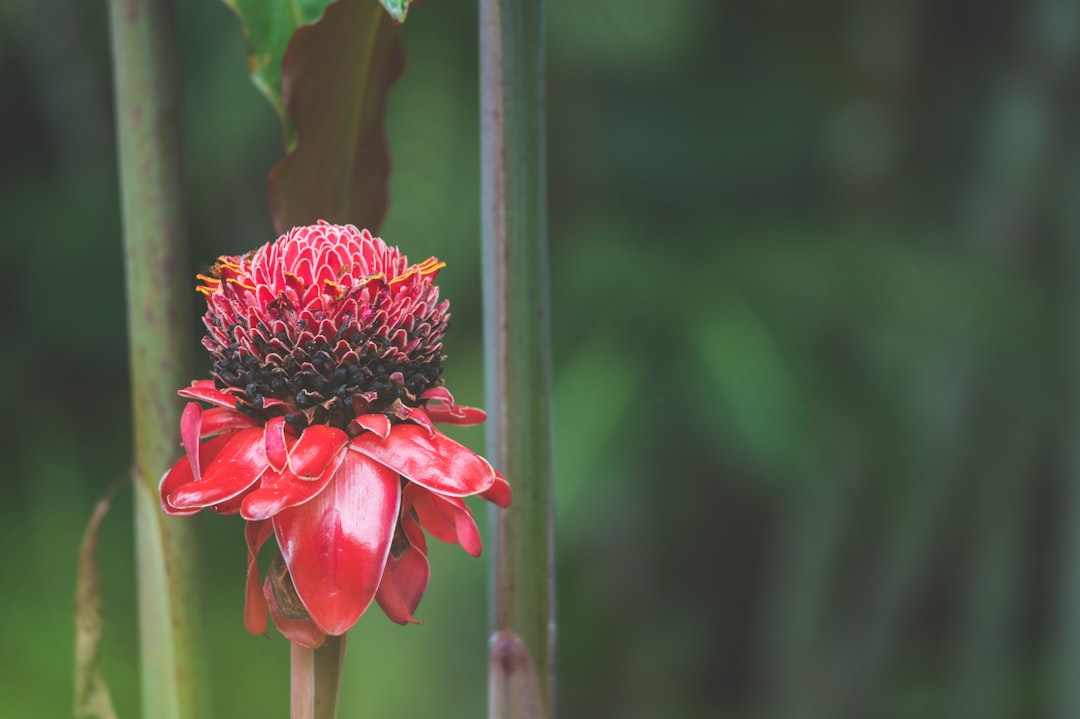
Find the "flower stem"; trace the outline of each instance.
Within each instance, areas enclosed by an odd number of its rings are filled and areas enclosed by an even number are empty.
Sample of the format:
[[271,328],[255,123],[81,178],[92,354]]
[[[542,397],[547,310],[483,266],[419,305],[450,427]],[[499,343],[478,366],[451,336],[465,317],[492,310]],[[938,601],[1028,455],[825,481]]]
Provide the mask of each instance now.
[[494,535],[489,716],[501,718],[549,717],[554,715],[554,575],[550,397],[550,345],[546,219],[546,152],[544,95],[543,0],[480,0],[481,151],[486,383],[489,458],[511,481],[515,496],[508,510],[492,509]]
[[174,5],[170,0],[110,0],[117,134],[121,186],[132,389],[136,481],[135,512],[143,716],[159,719],[194,719],[208,716],[207,685],[196,658],[197,603],[193,578],[191,525],[167,518],[161,513],[155,484],[177,454],[179,401],[174,392],[190,378],[189,333],[192,323],[187,236],[180,157],[178,84],[175,63]]
[[325,643],[314,651],[293,642],[291,647],[290,719],[336,719],[345,644],[345,636],[327,636]]
[[290,719],[314,719],[315,691],[315,651],[296,643],[292,643],[290,657]]

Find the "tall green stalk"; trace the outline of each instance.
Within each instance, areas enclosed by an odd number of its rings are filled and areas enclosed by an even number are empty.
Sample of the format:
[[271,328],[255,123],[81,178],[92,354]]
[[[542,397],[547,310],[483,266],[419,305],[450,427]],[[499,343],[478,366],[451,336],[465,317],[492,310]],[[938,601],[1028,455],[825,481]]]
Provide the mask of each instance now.
[[479,0],[480,34],[482,222],[485,342],[488,450],[494,465],[505,473],[514,488],[514,500],[508,510],[492,509],[494,541],[489,717],[520,719],[553,716],[555,697],[553,503],[551,450],[549,288],[546,213],[546,161],[543,0]]
[[340,693],[341,676],[345,647],[346,635],[336,636],[327,636],[324,644],[317,649],[312,650],[295,643],[291,644],[290,679],[290,719],[336,719]]
[[135,516],[143,716],[158,719],[201,719],[208,716],[206,682],[196,662],[195,631],[198,626],[192,564],[193,533],[191,524],[165,517],[159,508],[156,483],[178,453],[179,400],[174,392],[190,380],[191,289],[179,136],[179,102],[174,29],[175,8],[171,0],[110,0],[117,130],[123,216],[135,451]]

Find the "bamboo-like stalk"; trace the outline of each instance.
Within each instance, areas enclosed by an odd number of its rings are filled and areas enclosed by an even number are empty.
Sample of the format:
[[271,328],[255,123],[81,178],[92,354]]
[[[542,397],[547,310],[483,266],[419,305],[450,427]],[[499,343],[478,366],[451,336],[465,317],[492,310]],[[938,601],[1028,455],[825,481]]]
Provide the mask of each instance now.
[[492,509],[492,525],[494,534],[489,717],[517,719],[554,716],[555,676],[553,505],[551,446],[549,290],[546,214],[546,158],[543,0],[479,0],[480,35],[482,219],[486,392],[490,419],[487,427],[488,453],[494,465],[507,474],[515,493],[509,510]]
[[342,636],[327,636],[324,644],[316,650],[309,649],[295,643],[291,644],[290,671],[290,719],[336,719],[340,690],[340,684],[346,637]]
[[207,685],[196,658],[195,631],[198,626],[192,560],[194,544],[191,525],[162,515],[156,489],[157,481],[178,454],[179,401],[175,392],[190,380],[191,289],[179,136],[180,115],[174,32],[175,9],[172,0],[110,0],[117,134],[122,199],[135,452],[135,517],[141,661],[142,716],[158,719],[202,719],[208,716]]

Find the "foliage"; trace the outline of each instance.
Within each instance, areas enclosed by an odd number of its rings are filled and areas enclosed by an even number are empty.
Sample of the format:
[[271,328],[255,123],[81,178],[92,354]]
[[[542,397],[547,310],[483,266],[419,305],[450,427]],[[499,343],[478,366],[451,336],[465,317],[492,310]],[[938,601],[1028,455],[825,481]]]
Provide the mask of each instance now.
[[323,220],[377,229],[386,213],[386,183],[390,165],[383,129],[388,88],[403,71],[404,57],[397,28],[387,10],[403,21],[407,2],[388,3],[386,9],[376,0],[311,0],[269,3],[246,0],[226,0],[243,24],[248,46],[248,64],[252,80],[268,99],[282,122],[288,155],[272,169],[268,182],[268,200],[277,232]]
[[[560,702],[565,716],[728,717],[1079,716],[1070,681],[1076,652],[1076,502],[1077,230],[1076,51],[1068,3],[913,4],[897,2],[785,6],[677,0],[548,1],[549,127],[559,579]],[[0,74],[11,98],[4,129],[18,139],[0,173],[11,281],[0,288],[10,332],[0,369],[11,463],[0,538],[12,548],[4,607],[15,620],[0,625],[0,694],[13,717],[60,717],[69,710],[71,569],[81,528],[104,487],[127,470],[126,379],[104,24],[91,4],[58,10],[53,0],[3,10]],[[437,2],[424,5],[403,28],[410,74],[388,97],[394,207],[382,232],[416,255],[447,260],[440,282],[455,308],[447,349],[457,400],[482,402],[477,255],[478,217],[475,16],[468,4]],[[181,8],[188,113],[186,127],[197,263],[255,246],[271,236],[261,182],[281,151],[279,129],[244,75],[243,45],[222,9],[186,2]],[[365,617],[351,639],[341,711],[380,716],[481,716],[485,665],[482,565],[435,545],[437,573],[414,628]],[[272,715],[285,699],[286,659],[241,626],[243,549],[231,525],[202,520],[218,716]],[[130,527],[106,523],[101,540],[108,631],[102,662],[121,716],[133,716]],[[461,649],[455,662],[439,660],[448,641]],[[479,450],[481,432],[460,435]]]

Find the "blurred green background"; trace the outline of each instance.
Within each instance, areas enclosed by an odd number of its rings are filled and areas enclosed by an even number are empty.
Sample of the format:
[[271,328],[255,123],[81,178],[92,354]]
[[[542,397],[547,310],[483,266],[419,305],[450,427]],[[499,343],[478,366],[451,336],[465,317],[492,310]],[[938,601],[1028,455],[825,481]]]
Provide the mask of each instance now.
[[[793,2],[730,0],[548,0],[548,107],[558,533],[559,701],[562,717],[666,718],[1080,717],[1080,152],[1080,5],[1068,0]],[[121,243],[105,3],[0,0],[0,88],[3,341],[0,358],[0,433],[4,458],[0,578],[0,716],[32,719],[70,716],[73,588],[77,542],[95,501],[130,465]],[[418,259],[433,254],[449,262],[439,280],[454,309],[446,377],[460,401],[483,405],[480,337],[476,17],[474,3],[441,0],[416,8],[405,28],[407,74],[391,92],[392,209],[381,235]],[[196,269],[273,239],[264,199],[265,176],[281,154],[280,132],[270,107],[247,81],[241,28],[223,4],[180,2],[187,172]],[[342,717],[480,717],[486,700],[486,562],[439,544],[418,627],[399,628],[373,609],[350,634]],[[198,515],[206,641],[217,717],[285,717],[288,644],[248,635],[242,625],[244,547],[239,519]],[[122,718],[137,717],[131,498],[122,493],[106,524],[101,548],[107,607],[105,670]],[[481,450],[482,430],[457,435]]]

